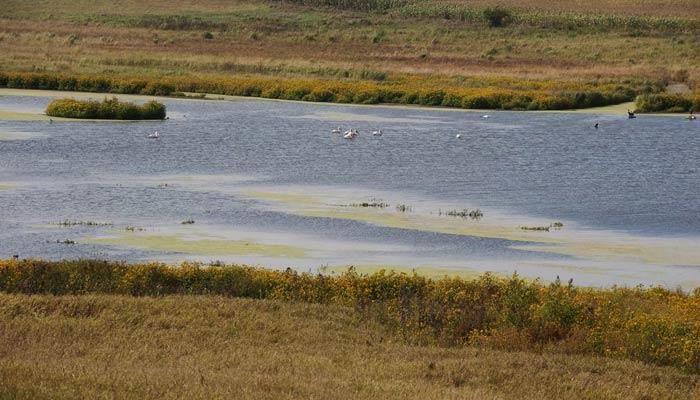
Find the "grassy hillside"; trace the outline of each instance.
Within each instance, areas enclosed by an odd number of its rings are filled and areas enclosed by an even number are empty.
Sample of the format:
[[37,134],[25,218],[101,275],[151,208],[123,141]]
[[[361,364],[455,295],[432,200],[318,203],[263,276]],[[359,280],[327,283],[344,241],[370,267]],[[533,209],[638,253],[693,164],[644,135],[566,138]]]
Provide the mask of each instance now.
[[0,398],[25,399],[105,398],[196,398],[277,399],[317,398],[364,399],[565,399],[692,399],[700,397],[700,378],[668,368],[653,367],[636,362],[578,356],[495,351],[475,348],[445,348],[409,345],[378,324],[359,317],[353,309],[337,306],[203,296],[172,296],[149,298],[108,295],[65,296],[0,294]]
[[[613,85],[627,97],[606,96],[603,104],[631,100],[635,95],[660,91],[669,82],[681,83],[693,91],[700,76],[700,55],[697,38],[700,31],[700,7],[696,1],[684,0],[603,2],[537,1],[517,2],[513,0],[498,2],[509,14],[501,28],[492,28],[483,12],[494,3],[486,1],[341,0],[237,1],[207,0],[193,4],[178,1],[120,2],[117,8],[111,2],[59,1],[32,3],[8,0],[0,11],[0,51],[7,56],[0,59],[0,71],[158,79],[167,76],[185,83],[205,79],[208,85],[184,84],[176,89],[210,90],[261,96],[266,86],[255,83],[273,77],[285,89],[303,82],[304,89],[333,92],[334,96],[312,96],[306,100],[367,102],[390,101],[402,96],[354,97],[368,85],[415,94],[461,89],[460,100],[476,87],[485,97],[511,96],[505,101],[497,101],[498,108],[524,108],[522,99],[513,103],[512,97],[528,96],[533,108],[572,108],[577,102],[560,102],[562,92],[584,95],[614,93],[605,85]],[[393,102],[464,107],[472,104],[464,101],[416,101],[406,98]],[[233,90],[227,79],[253,79],[257,90]],[[345,86],[340,89],[331,86],[339,82]],[[352,96],[342,96],[343,90],[352,92]],[[556,99],[551,105],[546,98]]]

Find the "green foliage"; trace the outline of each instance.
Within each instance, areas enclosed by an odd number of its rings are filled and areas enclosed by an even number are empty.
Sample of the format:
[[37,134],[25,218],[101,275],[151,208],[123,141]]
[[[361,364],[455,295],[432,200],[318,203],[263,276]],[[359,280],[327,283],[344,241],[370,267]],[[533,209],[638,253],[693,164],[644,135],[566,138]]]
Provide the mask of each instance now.
[[661,365],[671,365],[690,372],[700,372],[700,296],[661,288],[644,289],[640,288],[586,289],[561,284],[558,280],[548,286],[517,277],[499,278],[487,274],[475,280],[448,278],[433,280],[421,276],[382,271],[368,275],[360,275],[352,269],[338,276],[302,273],[291,270],[277,271],[242,266],[204,265],[187,263],[173,267],[155,263],[130,265],[118,262],[87,260],[53,262],[34,260],[0,260],[0,291],[11,293],[44,294],[74,294],[99,293],[141,296],[158,296],[174,294],[206,294],[263,299],[274,299],[351,306],[364,316],[380,321],[401,334],[409,342],[451,345],[474,344],[500,349],[543,350],[623,357]]
[[700,93],[694,93],[685,95],[668,93],[650,94],[641,95],[636,98],[636,109],[641,112],[676,112],[683,113],[691,111],[700,111]]
[[111,99],[105,99],[101,102],[88,100],[84,101],[72,99],[58,99],[51,102],[46,109],[46,114],[55,117],[90,119],[106,119],[129,120],[145,120],[164,119],[166,115],[166,109],[164,105],[155,101],[149,101],[142,105],[138,105],[131,103],[119,101],[116,97]]
[[484,17],[488,22],[490,27],[502,27],[508,24],[508,23],[511,18],[511,13],[507,10],[500,7],[496,7],[494,8],[486,8],[483,12]]

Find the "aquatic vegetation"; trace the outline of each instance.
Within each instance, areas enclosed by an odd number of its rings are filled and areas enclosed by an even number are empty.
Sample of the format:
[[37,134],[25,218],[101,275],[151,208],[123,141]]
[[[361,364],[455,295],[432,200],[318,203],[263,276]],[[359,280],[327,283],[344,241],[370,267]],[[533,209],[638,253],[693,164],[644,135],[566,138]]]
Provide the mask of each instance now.
[[183,221],[180,223],[184,225],[194,224],[196,222],[192,219],[188,219]]
[[400,212],[408,212],[412,211],[412,207],[410,205],[402,204],[397,204],[396,206],[396,210]]
[[55,225],[64,226],[111,226],[114,224],[109,222],[86,221],[74,220],[69,220],[68,219],[54,223]]
[[438,212],[438,215],[443,215],[455,217],[467,218],[476,219],[480,219],[485,214],[479,209],[465,209],[459,210],[455,209],[443,211],[441,208]]
[[206,294],[351,306],[364,317],[380,321],[411,343],[431,343],[445,345],[473,345],[508,350],[530,350],[598,355],[631,359],[661,365],[669,365],[694,373],[700,372],[700,288],[691,293],[654,287],[596,289],[575,287],[572,283],[529,281],[517,276],[498,278],[488,274],[469,280],[458,278],[429,279],[420,275],[381,271],[371,274],[359,274],[351,269],[337,276],[272,270],[242,266],[205,265],[186,263],[176,267],[155,263],[129,265],[125,263],[93,260],[62,261],[0,260],[0,292],[61,295],[68,294],[103,293],[142,296],[159,296],[173,294]]
[[556,222],[552,223],[548,226],[521,226],[520,228],[521,230],[530,231],[544,231],[549,232],[551,228],[552,229],[558,230],[562,228],[563,228],[564,224],[561,222]]
[[70,118],[93,119],[139,120],[161,120],[166,118],[166,110],[164,105],[155,101],[149,101],[142,105],[119,101],[116,97],[110,99],[106,98],[101,102],[89,100],[59,99],[53,101],[46,107],[46,112],[47,116]]
[[56,242],[54,243],[65,244],[72,245],[77,243],[73,240],[67,239],[63,240],[56,240]]
[[379,199],[371,199],[368,201],[357,203],[352,203],[347,206],[349,207],[372,208],[382,208],[380,209],[386,208],[390,206],[390,204],[383,201]]
[[128,231],[133,232],[141,232],[145,230],[144,228],[132,226],[128,226],[124,228],[126,229],[124,230]]
[[552,226],[531,226],[533,227],[527,226],[521,226],[520,228],[521,230],[534,231],[544,231],[549,232],[551,227]]

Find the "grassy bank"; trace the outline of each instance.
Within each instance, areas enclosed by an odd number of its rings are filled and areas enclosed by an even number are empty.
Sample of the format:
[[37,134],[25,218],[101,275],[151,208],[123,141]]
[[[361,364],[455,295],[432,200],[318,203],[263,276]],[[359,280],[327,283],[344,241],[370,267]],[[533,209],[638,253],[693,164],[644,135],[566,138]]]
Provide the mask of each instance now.
[[[697,3],[687,0],[672,0],[659,7],[641,1],[573,3],[559,0],[545,3],[536,0],[499,2],[507,14],[499,27],[493,27],[487,13],[493,5],[486,1],[327,1],[305,0],[283,1],[206,1],[196,4],[158,0],[146,7],[141,3],[128,1],[116,9],[111,2],[42,2],[40,7],[28,7],[20,1],[10,0],[0,11],[0,53],[0,71],[10,74],[25,73],[80,81],[87,77],[96,82],[77,85],[79,90],[156,94],[183,91],[193,91],[287,99],[355,103],[389,103],[478,108],[526,109],[564,109],[607,105],[632,100],[638,95],[660,93],[668,83],[683,84],[696,93],[700,72],[696,37],[700,31]],[[130,88],[100,83],[112,79],[147,83]],[[11,87],[36,88],[13,78],[5,84]]]
[[449,346],[472,345],[501,350],[596,355],[637,360],[653,364],[674,366],[688,372],[700,372],[700,292],[689,294],[657,288],[586,289],[556,282],[550,285],[515,278],[501,279],[486,275],[476,280],[444,279],[433,280],[413,275],[386,273],[359,275],[352,271],[338,276],[311,275],[235,266],[204,266],[184,264],[178,267],[155,264],[130,265],[99,261],[2,261],[0,265],[0,291],[11,293],[68,295],[94,293],[145,296],[205,294],[262,299],[270,299],[351,307],[369,320],[380,322],[387,329],[412,344],[433,344]]
[[105,98],[102,102],[89,100],[62,99],[53,100],[46,108],[46,115],[54,117],[89,119],[128,120],[161,120],[166,118],[166,109],[164,105],[155,101],[149,101],[142,105],[138,105],[133,103],[120,101],[115,98],[109,99]]
[[0,294],[0,398],[25,399],[107,398],[171,399],[180,398],[292,399],[305,398],[366,399],[538,399],[692,399],[700,396],[700,378],[669,368],[655,367],[632,361],[547,353],[502,352],[480,348],[452,348],[410,345],[380,324],[362,317],[350,307],[209,296],[164,296],[155,298],[106,295],[69,296]]
[[280,78],[260,75],[191,77],[187,76],[152,78],[115,77],[95,75],[62,75],[30,73],[0,73],[0,87],[28,89],[68,90],[94,92],[172,96],[182,96],[184,92],[192,92],[304,101],[367,104],[393,104],[435,106],[475,109],[536,110],[555,110],[597,107],[631,101],[639,93],[652,93],[660,90],[660,84],[646,80],[628,81],[622,84],[601,80],[559,82],[550,80],[519,80],[502,77],[466,80],[446,77],[433,77],[424,80],[406,75],[398,75],[387,81],[364,80],[338,81],[330,79]]

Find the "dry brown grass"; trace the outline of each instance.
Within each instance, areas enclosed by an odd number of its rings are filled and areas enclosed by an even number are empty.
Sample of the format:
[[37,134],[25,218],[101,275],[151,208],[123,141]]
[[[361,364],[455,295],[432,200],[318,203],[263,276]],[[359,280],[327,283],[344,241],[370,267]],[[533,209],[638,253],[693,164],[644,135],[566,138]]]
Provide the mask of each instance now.
[[220,398],[255,399],[318,398],[389,399],[695,399],[700,396],[700,377],[681,373],[674,369],[649,366],[634,362],[577,356],[498,352],[472,348],[445,348],[408,346],[375,323],[361,320],[353,310],[341,307],[234,299],[209,296],[177,296],[157,298],[138,298],[106,295],[92,296],[33,296],[0,294],[0,398],[38,399],[45,398]]
[[[384,15],[322,9],[313,11],[278,1],[264,2],[209,0],[196,3],[159,0],[147,3],[132,1],[120,2],[118,7],[107,1],[43,1],[38,4],[9,0],[0,9],[0,22],[0,69],[8,71],[56,71],[77,73],[160,74],[236,73],[230,65],[280,65],[311,69],[320,67],[405,73],[461,75],[498,75],[555,79],[640,77],[669,80],[681,69],[691,82],[700,79],[697,32],[656,32],[541,29],[537,27],[519,26],[489,30],[485,25],[438,19],[416,21],[403,19],[394,13]],[[579,12],[695,16],[700,15],[700,3],[692,0],[647,1],[643,0],[576,2],[557,0],[544,4],[539,0],[505,0],[502,5]],[[175,15],[227,23],[226,31],[213,30],[214,39],[204,40],[202,30],[170,30],[136,27],[128,24],[143,15]],[[468,4],[480,7],[490,2],[479,0]]]

